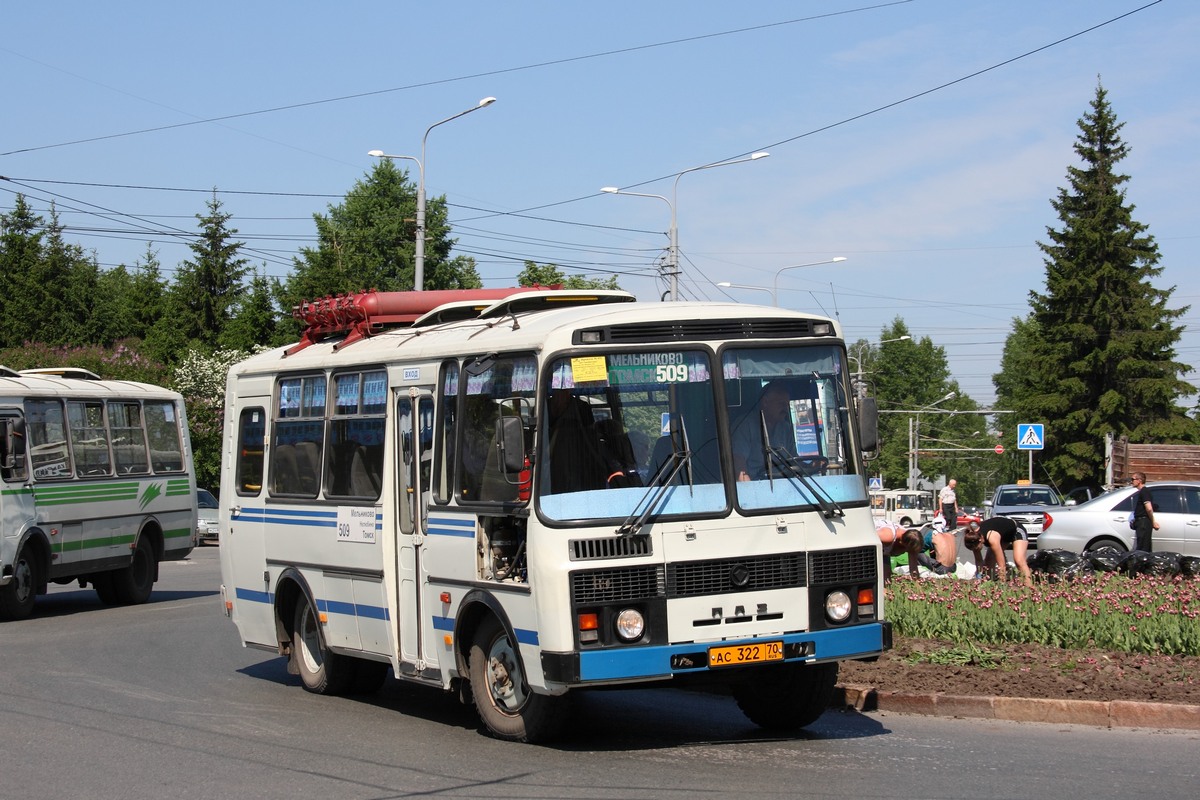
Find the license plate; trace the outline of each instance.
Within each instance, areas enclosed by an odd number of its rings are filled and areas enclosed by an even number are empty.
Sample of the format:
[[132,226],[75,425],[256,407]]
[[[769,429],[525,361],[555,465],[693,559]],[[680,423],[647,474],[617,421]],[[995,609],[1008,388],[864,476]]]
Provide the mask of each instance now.
[[768,641],[748,644],[713,647],[709,649],[708,654],[710,667],[730,666],[783,660],[783,647],[781,641]]

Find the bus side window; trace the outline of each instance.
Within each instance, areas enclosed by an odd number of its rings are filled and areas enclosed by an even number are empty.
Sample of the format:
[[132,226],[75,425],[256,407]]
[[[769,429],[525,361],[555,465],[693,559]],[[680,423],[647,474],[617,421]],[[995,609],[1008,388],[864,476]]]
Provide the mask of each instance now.
[[102,401],[69,401],[67,405],[69,428],[72,449],[75,455],[76,475],[80,477],[107,475],[112,474],[108,435],[104,420],[104,407]]
[[239,495],[256,495],[260,493],[263,481],[265,424],[265,408],[245,408],[241,413],[239,421],[237,454],[235,463],[236,489]]
[[182,472],[185,468],[177,413],[173,402],[146,402],[143,410],[150,453],[151,467],[154,472]]
[[110,402],[108,406],[110,428],[112,437],[113,451],[117,473],[123,475],[149,473],[149,464],[146,447],[145,434],[142,424],[141,405],[135,402]]
[[457,427],[457,407],[459,376],[458,362],[448,361],[442,367],[439,379],[440,395],[436,412],[433,476],[433,496],[437,503],[448,503],[453,492],[453,482],[455,470],[455,454]]

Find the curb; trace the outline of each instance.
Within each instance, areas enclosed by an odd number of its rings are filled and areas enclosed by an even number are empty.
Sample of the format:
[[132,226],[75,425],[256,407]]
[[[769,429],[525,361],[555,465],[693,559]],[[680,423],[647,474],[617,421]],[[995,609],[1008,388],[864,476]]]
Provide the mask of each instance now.
[[1064,723],[1113,728],[1119,727],[1150,728],[1200,731],[1200,706],[1150,702],[1069,700],[987,696],[972,696],[931,693],[922,694],[884,691],[868,685],[838,684],[831,705],[835,708],[852,708],[858,712],[881,711],[953,718],[995,719],[1022,722]]

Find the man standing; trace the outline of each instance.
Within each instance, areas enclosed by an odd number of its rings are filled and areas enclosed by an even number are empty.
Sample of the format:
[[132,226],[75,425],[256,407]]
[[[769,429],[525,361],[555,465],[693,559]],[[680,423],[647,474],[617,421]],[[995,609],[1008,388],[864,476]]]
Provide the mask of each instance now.
[[1143,472],[1134,472],[1131,478],[1131,483],[1137,490],[1134,499],[1133,519],[1135,534],[1135,549],[1139,551],[1153,552],[1152,531],[1159,529],[1159,524],[1155,518],[1151,493],[1145,485],[1146,477]]
[[957,528],[958,518],[958,507],[956,494],[955,490],[957,483],[955,479],[951,478],[939,494],[939,502],[947,531],[952,531]]

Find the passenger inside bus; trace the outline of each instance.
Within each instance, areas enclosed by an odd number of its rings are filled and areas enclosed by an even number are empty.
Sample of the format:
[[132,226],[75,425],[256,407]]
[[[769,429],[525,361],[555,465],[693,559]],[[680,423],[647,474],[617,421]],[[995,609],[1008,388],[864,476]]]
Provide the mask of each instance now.
[[601,452],[600,440],[596,432],[594,417],[589,403],[566,389],[555,389],[549,399],[549,448],[550,466],[548,473],[550,483],[547,493],[562,493],[605,488],[607,476]]

